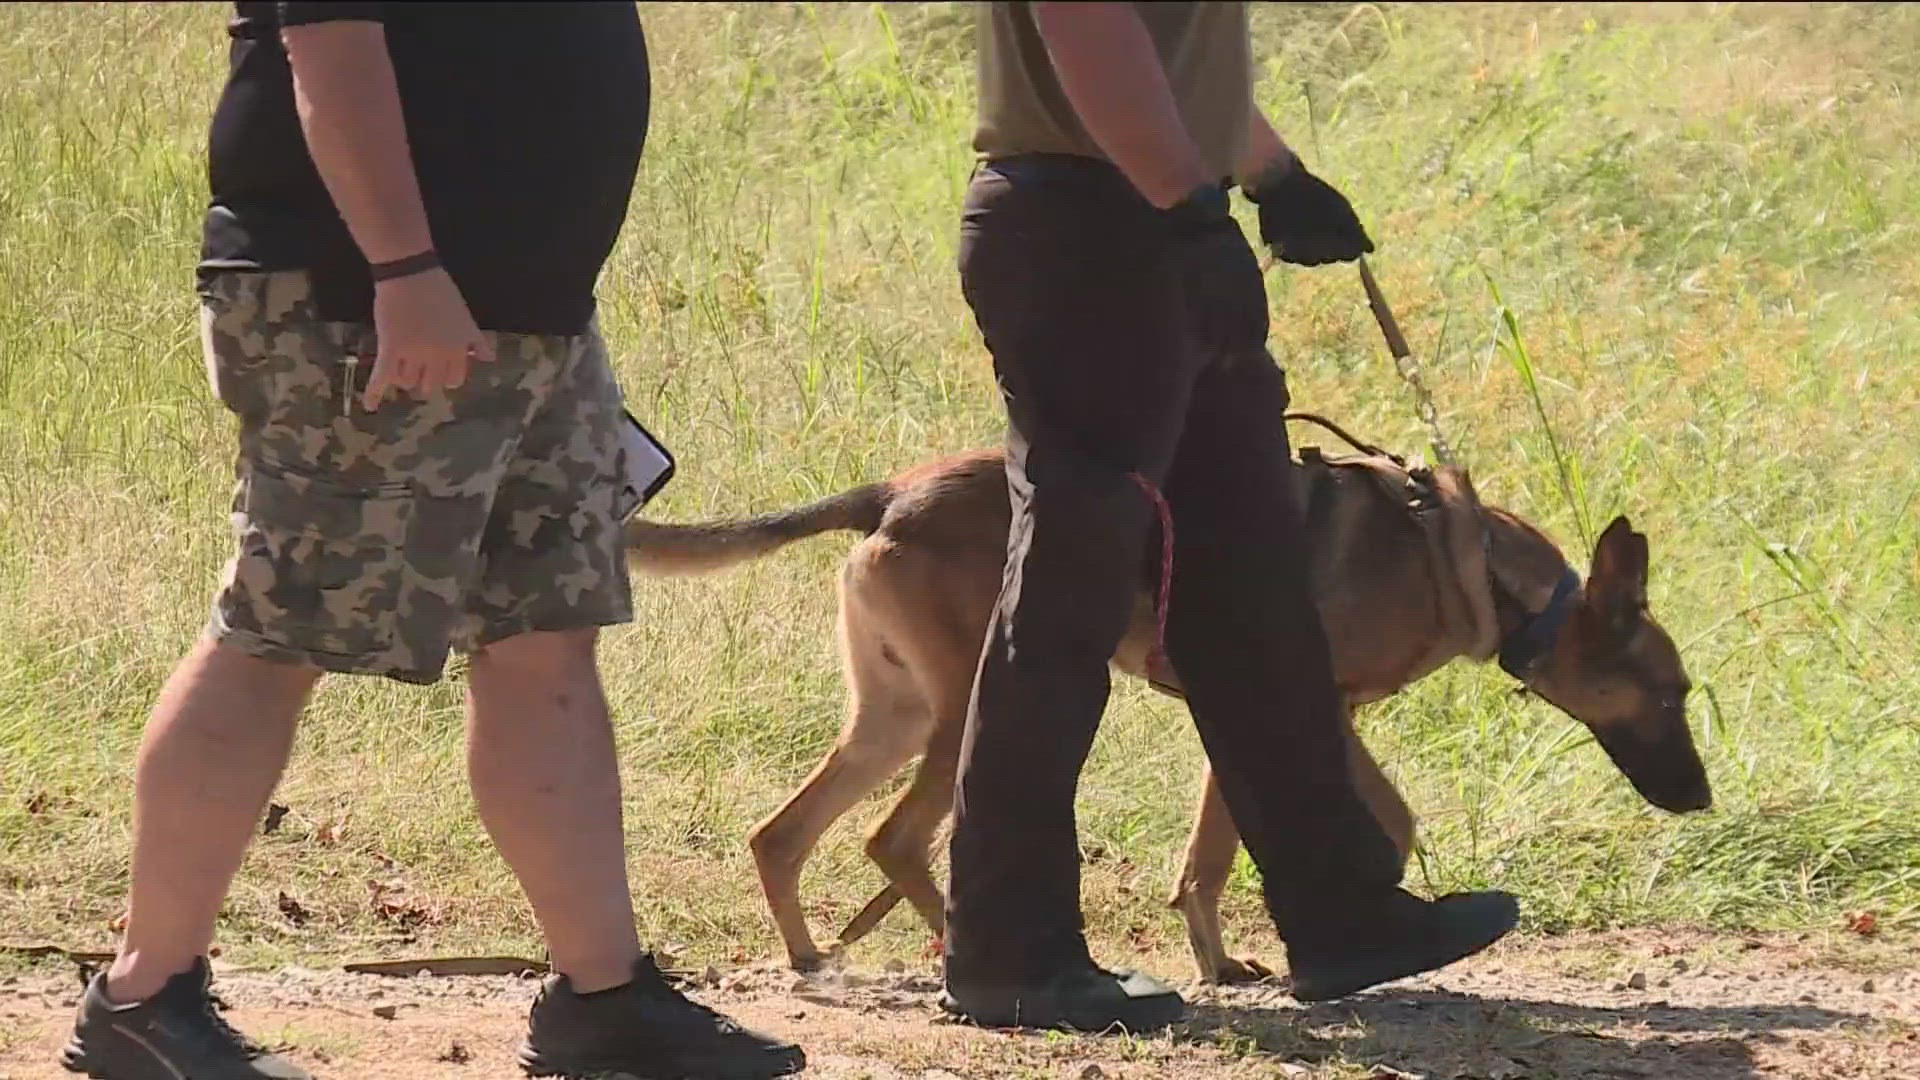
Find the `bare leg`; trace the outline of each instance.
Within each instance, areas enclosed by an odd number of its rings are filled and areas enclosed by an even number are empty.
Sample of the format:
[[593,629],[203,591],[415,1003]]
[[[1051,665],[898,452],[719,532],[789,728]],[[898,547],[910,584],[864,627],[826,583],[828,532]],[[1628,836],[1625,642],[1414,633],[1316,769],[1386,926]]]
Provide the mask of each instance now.
[[468,699],[468,765],[482,822],[524,889],[546,937],[555,970],[569,977],[577,993],[587,993],[626,984],[641,952],[628,884],[616,746],[595,660],[595,631],[532,632],[491,644],[473,656]]
[[201,641],[173,672],[150,717],[137,763],[131,899],[125,941],[109,973],[107,993],[123,1004],[143,1000],[158,992],[169,978],[186,970],[211,946],[217,915],[246,852],[257,821],[288,760],[298,716],[319,674],[316,669],[264,661],[208,639]]

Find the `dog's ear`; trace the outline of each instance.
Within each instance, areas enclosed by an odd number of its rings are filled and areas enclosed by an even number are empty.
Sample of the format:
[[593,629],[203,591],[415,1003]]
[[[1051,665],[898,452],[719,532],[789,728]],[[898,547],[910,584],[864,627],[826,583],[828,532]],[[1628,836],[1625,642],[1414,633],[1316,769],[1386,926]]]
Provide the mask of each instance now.
[[1620,633],[1629,632],[1646,608],[1649,553],[1647,538],[1633,528],[1628,518],[1622,515],[1612,521],[1596,542],[1587,588],[1588,603],[1609,628]]

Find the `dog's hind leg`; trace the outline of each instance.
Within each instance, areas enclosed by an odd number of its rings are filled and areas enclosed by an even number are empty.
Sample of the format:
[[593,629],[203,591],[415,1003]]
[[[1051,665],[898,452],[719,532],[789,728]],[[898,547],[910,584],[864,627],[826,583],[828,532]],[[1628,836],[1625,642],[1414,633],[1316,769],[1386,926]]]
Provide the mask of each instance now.
[[1231,872],[1241,840],[1209,764],[1203,771],[1202,794],[1171,905],[1181,912],[1185,922],[1199,980],[1204,983],[1244,983],[1272,976],[1272,972],[1256,960],[1232,958],[1225,952],[1218,912],[1219,901]]
[[824,830],[920,751],[929,733],[931,714],[905,669],[866,624],[849,590],[843,584],[841,610],[842,646],[850,698],[848,719],[832,750],[788,801],[751,831],[749,842],[765,897],[795,970],[816,969],[824,960],[813,940],[799,901],[798,884],[803,865]]
[[[964,713],[959,722],[949,723],[943,717],[910,786],[867,840],[865,851],[886,875],[892,887],[911,903],[936,940],[944,937],[944,896],[930,874],[934,840],[940,825],[950,813],[954,794],[960,737],[964,729]],[[843,933],[842,943],[851,943]]]
[[[922,609],[895,629],[895,635],[925,699],[933,703],[934,729],[912,783],[868,838],[866,852],[886,875],[893,890],[909,901],[937,940],[944,937],[944,896],[930,873],[935,838],[941,824],[951,813],[960,751],[986,615],[985,610],[960,613],[934,605],[915,604]],[[848,944],[872,925],[857,918],[840,939]],[[921,591],[914,596],[926,599],[929,594]]]

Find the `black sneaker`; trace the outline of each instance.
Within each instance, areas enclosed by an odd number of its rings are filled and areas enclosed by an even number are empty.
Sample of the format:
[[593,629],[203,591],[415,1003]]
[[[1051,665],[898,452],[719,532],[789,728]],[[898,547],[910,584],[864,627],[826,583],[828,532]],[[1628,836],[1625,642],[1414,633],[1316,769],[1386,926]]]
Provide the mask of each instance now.
[[1518,901],[1503,891],[1453,894],[1428,902],[1396,888],[1387,902],[1369,916],[1343,918],[1341,929],[1327,928],[1312,936],[1313,943],[1288,944],[1292,996],[1303,1003],[1337,999],[1378,984],[1434,970],[1478,952],[1505,936],[1518,923]]
[[624,986],[585,995],[575,994],[565,976],[549,977],[530,1011],[528,1038],[519,1052],[523,1067],[531,1076],[584,1078],[615,1072],[643,1080],[768,1080],[798,1072],[805,1067],[805,1055],[799,1047],[744,1028],[723,1015],[687,999],[666,982],[650,955],[636,962],[633,980]]
[[1120,1028],[1134,1034],[1165,1027],[1183,1017],[1185,1003],[1176,991],[1145,974],[1129,970],[1107,971],[1088,961],[1066,964],[1046,979],[1027,985],[997,985],[962,982],[949,977],[939,1005],[947,1012],[984,1027],[1066,1028],[1083,1032],[1098,1033]]
[[157,995],[134,1005],[116,1005],[105,996],[106,973],[96,974],[89,982],[79,1007],[73,1036],[61,1057],[65,1069],[101,1080],[310,1080],[310,1074],[259,1046],[229,1026],[220,1015],[209,992],[210,970],[202,958],[188,971],[171,978]]

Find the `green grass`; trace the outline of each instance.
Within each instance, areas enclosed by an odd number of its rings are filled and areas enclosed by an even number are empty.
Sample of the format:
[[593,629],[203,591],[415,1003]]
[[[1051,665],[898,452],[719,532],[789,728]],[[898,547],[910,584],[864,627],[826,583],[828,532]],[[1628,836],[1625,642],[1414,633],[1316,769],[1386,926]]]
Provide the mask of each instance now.
[[[1730,928],[1830,927],[1860,907],[1892,926],[1920,923],[1920,477],[1912,440],[1919,408],[1920,10],[1909,6],[1524,7],[1257,5],[1260,96],[1315,168],[1352,194],[1381,247],[1373,265],[1428,369],[1450,437],[1486,497],[1547,526],[1582,564],[1595,526],[1625,511],[1653,540],[1652,601],[1699,685],[1691,713],[1720,800],[1713,814],[1678,820],[1642,805],[1578,726],[1487,669],[1451,668],[1368,713],[1364,729],[1425,825],[1421,886],[1503,885],[1522,894],[1534,929],[1684,923]],[[123,902],[132,752],[157,687],[200,627],[226,547],[230,424],[203,384],[190,279],[204,189],[201,141],[223,68],[223,8],[212,5],[0,6],[0,935],[100,948]],[[656,61],[655,124],[627,229],[601,289],[607,327],[633,407],[677,450],[683,471],[652,512],[669,520],[758,511],[836,491],[930,456],[994,441],[999,424],[988,364],[956,287],[954,248],[971,118],[971,23],[964,5],[643,5]],[[832,644],[832,571],[844,544],[821,540],[726,577],[640,584],[638,623],[607,636],[606,662],[626,773],[632,859],[647,935],[716,958],[775,950],[742,841],[828,745],[844,707]],[[260,959],[437,948],[536,948],[532,925],[464,793],[457,684],[425,690],[338,679],[322,686],[280,797],[294,813],[250,855],[221,930],[228,948]],[[1132,684],[1119,691],[1082,786],[1090,926],[1105,950],[1178,945],[1178,919],[1161,904],[1186,825],[1200,750],[1183,713]],[[1416,450],[1424,437],[1347,268],[1271,274],[1275,353],[1289,369],[1298,401],[1381,443]],[[829,836],[805,883],[822,924],[846,918],[877,884],[852,820]],[[398,878],[439,913],[422,942],[400,946],[369,905],[367,881]],[[918,950],[925,937],[902,910],[871,949]],[[1229,904],[1240,936],[1258,928],[1251,876],[1242,872]],[[284,889],[314,914],[305,930],[287,927],[275,905]],[[319,842],[322,824],[346,818],[340,843]]]

